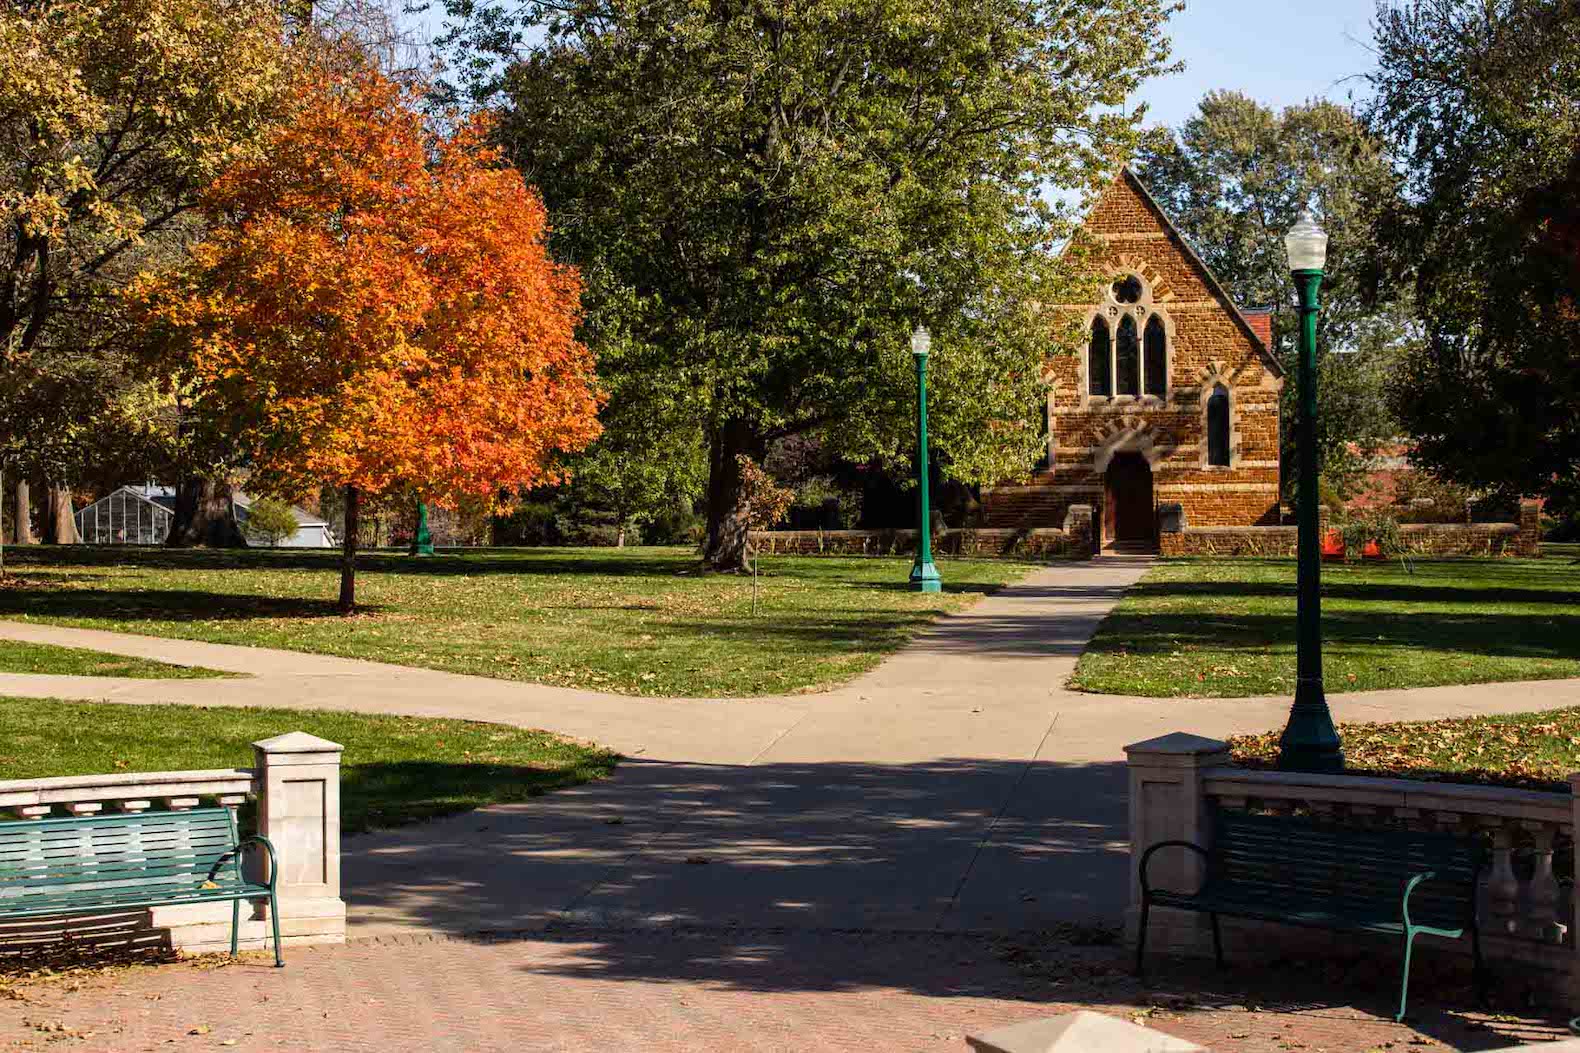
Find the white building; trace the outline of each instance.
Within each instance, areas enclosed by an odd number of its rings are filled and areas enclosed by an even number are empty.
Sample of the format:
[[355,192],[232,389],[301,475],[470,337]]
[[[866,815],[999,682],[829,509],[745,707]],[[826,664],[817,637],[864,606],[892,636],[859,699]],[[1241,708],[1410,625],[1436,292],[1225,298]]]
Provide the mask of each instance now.
[[[175,502],[174,490],[167,487],[145,485],[141,486],[123,486],[76,513],[77,530],[84,544],[160,545],[165,542],[171,527]],[[312,548],[335,548],[338,544],[327,521],[297,506],[291,506],[299,527],[295,534],[279,541],[281,547]],[[234,509],[239,526],[246,533],[248,517],[254,498],[237,491],[233,496]]]

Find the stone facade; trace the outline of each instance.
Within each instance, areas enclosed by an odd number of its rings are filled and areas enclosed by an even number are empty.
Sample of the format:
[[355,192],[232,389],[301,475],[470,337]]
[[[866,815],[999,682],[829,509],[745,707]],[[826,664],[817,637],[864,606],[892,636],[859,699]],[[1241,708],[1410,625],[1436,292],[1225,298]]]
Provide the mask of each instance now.
[[[1059,525],[1071,503],[1091,504],[1099,510],[1102,539],[1156,542],[1156,506],[1178,502],[1194,527],[1278,524],[1280,370],[1270,351],[1270,315],[1241,312],[1128,168],[1107,188],[1082,227],[1102,276],[1094,285],[1092,303],[1058,306],[1057,310],[1078,316],[1088,340],[1076,353],[1049,356],[1049,465],[1026,482],[986,488],[982,496],[987,527],[1021,529]],[[1214,449],[1209,441],[1209,399],[1220,387],[1227,401],[1225,442]],[[1092,363],[1102,344],[1089,338],[1099,326],[1107,336],[1107,355]],[[1126,369],[1123,349],[1129,346],[1139,369]],[[1155,350],[1148,330],[1161,337]]]

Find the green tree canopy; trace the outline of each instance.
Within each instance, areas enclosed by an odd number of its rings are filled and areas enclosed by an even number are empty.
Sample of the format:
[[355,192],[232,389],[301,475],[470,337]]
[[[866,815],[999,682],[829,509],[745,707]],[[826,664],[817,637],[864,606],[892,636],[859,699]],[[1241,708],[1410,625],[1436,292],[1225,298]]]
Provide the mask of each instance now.
[[1144,181],[1238,303],[1249,307],[1274,307],[1275,350],[1286,364],[1285,416],[1292,423],[1283,429],[1286,451],[1293,448],[1292,416],[1297,402],[1294,361],[1295,293],[1282,239],[1306,207],[1314,207],[1331,238],[1319,320],[1319,461],[1338,483],[1359,473],[1366,454],[1398,432],[1387,403],[1387,380],[1401,350],[1414,339],[1408,296],[1378,289],[1375,266],[1376,223],[1398,194],[1398,179],[1384,146],[1347,107],[1321,100],[1276,111],[1240,93],[1211,91],[1179,131],[1149,140],[1137,166]]
[[1507,492],[1537,492],[1580,471],[1580,160],[1580,8],[1568,0],[1413,0],[1379,6],[1371,122],[1405,164],[1409,191],[1388,215],[1377,249],[1387,274],[1413,291],[1428,338],[1408,356],[1396,409],[1416,441],[1419,461],[1456,483]]
[[543,41],[509,72],[506,133],[513,157],[550,206],[556,251],[583,268],[592,315],[616,311],[631,344],[600,371],[643,371],[645,396],[700,422],[708,451],[708,559],[718,567],[742,565],[746,525],[740,512],[740,454],[759,462],[774,439],[817,429],[861,457],[903,450],[914,396],[907,333],[920,322],[934,330],[935,435],[953,473],[986,481],[1024,473],[1037,456],[1041,366],[1054,337],[1037,302],[1061,302],[1074,264],[1052,251],[1071,229],[1071,209],[1049,198],[1048,187],[1091,188],[1133,149],[1139,112],[1124,114],[1120,104],[1167,57],[1169,0],[998,0],[940,5],[922,0],[815,0],[777,5],[574,0],[526,5],[521,18]]

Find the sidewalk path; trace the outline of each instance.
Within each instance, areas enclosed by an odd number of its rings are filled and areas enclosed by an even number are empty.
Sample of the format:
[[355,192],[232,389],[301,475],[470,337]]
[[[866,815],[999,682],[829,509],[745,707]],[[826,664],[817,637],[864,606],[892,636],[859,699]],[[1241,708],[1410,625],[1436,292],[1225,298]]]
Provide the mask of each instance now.
[[[147,702],[323,708],[469,718],[543,728],[607,744],[628,756],[614,777],[522,805],[495,807],[416,827],[348,839],[345,876],[354,935],[534,930],[554,922],[595,926],[738,925],[796,930],[1021,931],[1059,921],[1117,920],[1127,894],[1124,744],[1178,729],[1219,736],[1279,726],[1288,700],[1156,700],[1080,694],[1063,687],[1098,622],[1149,564],[1140,558],[1048,567],[939,623],[875,671],[825,694],[744,700],[639,699],[321,656],[0,621],[0,637],[70,645],[251,674],[250,678],[219,682],[0,675],[0,694]],[[1580,680],[1334,695],[1339,719],[1409,719],[1580,705]]]

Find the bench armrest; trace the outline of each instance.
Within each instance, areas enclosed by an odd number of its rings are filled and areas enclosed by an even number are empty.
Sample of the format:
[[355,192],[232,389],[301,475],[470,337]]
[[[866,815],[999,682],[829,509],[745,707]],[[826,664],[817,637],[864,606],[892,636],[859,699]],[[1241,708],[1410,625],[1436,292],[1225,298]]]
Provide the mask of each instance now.
[[1415,875],[1408,879],[1403,888],[1401,907],[1402,920],[1407,929],[1412,925],[1409,912],[1409,905],[1410,897],[1417,887],[1426,881],[1434,879],[1437,875],[1435,871],[1427,871]]
[[237,847],[238,853],[247,846],[253,844],[261,845],[265,849],[270,863],[269,876],[266,884],[273,891],[278,873],[278,860],[276,851],[271,841],[266,837],[259,835],[253,835],[239,841]]
[[1195,843],[1182,840],[1168,840],[1155,843],[1147,848],[1143,854],[1139,866],[1139,874],[1143,897],[1150,895],[1151,889],[1147,876],[1148,867],[1153,855],[1161,849],[1173,847],[1185,848],[1195,852],[1204,859],[1210,858],[1206,849]]

